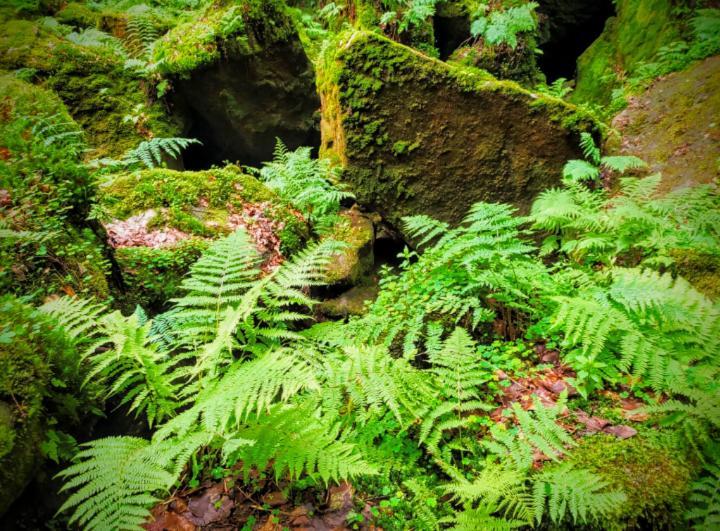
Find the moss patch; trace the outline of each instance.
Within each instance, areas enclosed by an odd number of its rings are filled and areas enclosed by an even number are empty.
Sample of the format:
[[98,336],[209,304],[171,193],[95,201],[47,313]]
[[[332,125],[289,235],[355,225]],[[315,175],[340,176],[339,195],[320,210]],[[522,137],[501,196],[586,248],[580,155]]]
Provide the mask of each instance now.
[[123,272],[123,278],[125,285],[122,302],[130,312],[136,305],[160,311],[168,301],[179,294],[178,288],[182,279],[189,269],[190,265],[196,261],[210,243],[206,240],[192,238],[184,241],[174,246],[165,248],[131,247],[117,249],[115,255],[117,261]]
[[688,493],[690,482],[695,472],[694,465],[685,460],[683,451],[677,447],[674,439],[662,433],[647,429],[631,439],[619,440],[613,436],[600,434],[582,439],[580,446],[569,455],[567,460],[581,468],[586,468],[598,473],[614,487],[623,490],[627,497],[615,521],[603,522],[607,529],[626,529],[650,523],[654,526],[673,528],[677,525],[683,525],[682,513],[684,509],[684,500]]
[[70,135],[79,131],[61,101],[51,92],[19,80],[10,75],[0,76],[0,190],[4,191],[0,204],[0,218],[5,228],[15,231],[16,237],[2,238],[0,242],[0,290],[42,297],[61,290],[91,293],[107,297],[108,288],[105,276],[108,270],[101,243],[90,229],[86,221],[94,194],[94,186],[87,169],[75,154],[62,143],[47,142],[48,137],[41,132],[49,124],[62,124],[60,130]]
[[146,81],[137,78],[123,67],[123,60],[111,50],[103,47],[77,45],[29,20],[12,20],[0,25],[0,68],[11,70],[25,69],[33,73],[33,81],[55,91],[67,106],[70,113],[86,132],[88,141],[95,149],[91,157],[119,156],[150,136],[178,136],[178,126],[169,119],[161,105],[148,98],[146,90],[150,88]]
[[678,23],[673,14],[674,5],[670,0],[620,0],[616,2],[617,16],[609,19],[602,34],[580,57],[577,64],[578,71],[576,87],[571,97],[573,101],[606,104],[610,102],[613,89],[620,86],[619,78],[629,76],[644,62],[651,60],[660,48],[680,38]]
[[341,213],[338,221],[327,236],[327,238],[344,243],[348,246],[341,252],[333,256],[326,273],[326,280],[328,284],[344,283],[349,284],[358,284],[367,276],[374,263],[373,249],[374,237],[374,228],[371,220],[361,214],[357,210],[353,209]]
[[[472,203],[482,200],[511,202],[526,210],[538,192],[558,182],[561,168],[567,160],[578,156],[577,137],[579,131],[594,129],[594,122],[575,108],[559,100],[530,93],[511,81],[500,81],[481,71],[453,66],[429,58],[382,37],[366,32],[356,32],[339,37],[332,55],[322,58],[318,83],[323,103],[322,154],[341,162],[345,169],[344,179],[349,181],[360,202],[379,212],[398,227],[402,216],[423,213],[451,222],[459,221]],[[415,148],[398,150],[401,145]]]
[[290,18],[285,12],[284,4],[277,0],[245,0],[239,3],[231,2],[217,2],[210,5],[197,19],[178,25],[164,36],[155,48],[154,58],[158,63],[162,73],[175,75],[186,75],[193,71],[216,61],[223,55],[252,55],[267,46],[295,35],[295,30]]

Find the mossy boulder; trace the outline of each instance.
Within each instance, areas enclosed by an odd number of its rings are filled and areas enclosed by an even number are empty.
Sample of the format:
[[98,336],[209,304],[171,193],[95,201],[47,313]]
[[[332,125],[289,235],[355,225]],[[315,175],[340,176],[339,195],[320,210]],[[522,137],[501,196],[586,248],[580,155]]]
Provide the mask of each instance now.
[[[11,234],[0,240],[0,291],[19,293],[39,298],[61,291],[84,292],[103,297],[108,295],[107,273],[109,268],[102,243],[87,220],[94,191],[94,185],[87,169],[80,159],[83,143],[72,144],[79,138],[80,130],[59,98],[51,92],[6,74],[0,76],[0,222]],[[63,134],[53,140],[47,130]]]
[[534,94],[509,81],[499,81],[487,73],[442,63],[377,35],[365,32],[341,35],[333,56],[324,58],[319,83],[323,108],[321,154],[334,160],[344,168],[343,179],[349,182],[360,203],[379,213],[398,228],[403,216],[424,213],[452,223],[460,221],[470,205],[478,201],[510,202],[526,212],[538,192],[559,182],[562,167],[567,160],[581,156],[577,144],[579,131],[595,129],[594,123],[575,108],[557,99]]
[[603,522],[603,529],[640,529],[649,524],[653,529],[668,529],[683,528],[685,524],[682,516],[685,500],[690,490],[690,484],[697,471],[697,463],[686,457],[686,450],[678,446],[677,437],[650,429],[644,429],[636,436],[622,441],[611,435],[598,434],[582,439],[579,446],[570,453],[568,460],[578,468],[584,468],[597,473],[608,482],[610,487],[622,490],[627,498],[615,516]]
[[187,135],[199,138],[205,144],[197,156],[207,163],[218,163],[228,160],[254,165],[271,159],[277,136],[290,148],[318,144],[317,115],[319,100],[315,89],[313,68],[305,53],[294,25],[281,0],[213,3],[196,20],[176,26],[160,40],[155,50],[155,57],[161,73],[171,80],[173,89],[171,100],[178,115],[183,117]]
[[333,240],[344,243],[346,247],[340,252],[333,256],[327,268],[326,278],[327,284],[334,284],[355,285],[361,283],[368,275],[374,264],[373,246],[374,242],[374,227],[371,220],[356,209],[350,209],[340,213],[339,220],[327,236]]
[[241,226],[248,230],[267,260],[291,255],[301,248],[309,235],[308,225],[302,216],[254,177],[246,174],[238,166],[230,166],[197,172],[155,169],[117,175],[99,189],[99,204],[105,215],[107,228],[127,289],[125,303],[158,307],[177,294],[176,290],[183,276],[212,239],[225,235]]
[[70,386],[77,371],[72,346],[50,321],[36,310],[11,296],[1,296],[0,301],[0,517],[22,492],[32,478],[43,458],[40,449],[44,436],[48,416],[57,412],[51,404],[53,392],[51,379],[57,376]]
[[87,133],[87,140],[94,149],[90,156],[98,158],[109,156],[117,157],[151,136],[178,136],[178,127],[167,115],[161,104],[152,100],[148,83],[124,67],[124,58],[111,47],[83,45],[72,42],[61,32],[40,23],[28,20],[10,20],[0,25],[0,69],[20,72],[25,77],[57,93],[66,105],[71,115]]
[[572,96],[573,101],[607,104],[612,100],[612,90],[620,86],[620,78],[631,76],[642,63],[650,61],[661,47],[678,40],[680,36],[678,21],[674,14],[675,4],[670,0],[617,0],[616,5],[617,16],[608,19],[602,34],[577,60],[577,84]]

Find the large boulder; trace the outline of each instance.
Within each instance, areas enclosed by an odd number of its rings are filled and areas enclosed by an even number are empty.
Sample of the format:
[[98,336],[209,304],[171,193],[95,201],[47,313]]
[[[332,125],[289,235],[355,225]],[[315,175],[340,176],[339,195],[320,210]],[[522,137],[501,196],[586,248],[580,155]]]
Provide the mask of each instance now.
[[152,136],[163,137],[178,136],[178,125],[168,117],[162,104],[149,96],[150,90],[149,84],[140,73],[125,67],[125,59],[121,51],[124,43],[105,34],[105,40],[71,40],[71,34],[65,35],[74,28],[67,26],[55,26],[42,19],[37,21],[14,19],[0,24],[0,69],[14,71],[17,76],[54,91],[62,100],[70,114],[86,133],[86,138],[93,150],[88,155],[93,158],[117,157]]
[[349,181],[360,203],[379,213],[398,227],[403,216],[424,213],[449,222],[459,222],[475,201],[510,202],[525,212],[538,192],[558,183],[562,167],[567,160],[580,156],[577,144],[578,131],[593,129],[593,123],[572,106],[557,99],[531,93],[512,82],[498,80],[482,71],[445,64],[382,37],[367,32],[358,32],[342,37],[334,57],[325,59],[319,82],[323,107],[321,152],[343,166],[345,180]]
[[651,61],[660,48],[681,39],[675,4],[672,0],[617,0],[616,5],[617,15],[608,20],[601,35],[577,60],[577,84],[572,96],[573,101],[607,104],[612,100],[612,90],[621,85],[621,78],[632,76],[643,63]]
[[197,172],[157,169],[123,173],[116,176],[99,190],[99,204],[106,217],[105,226],[125,283],[124,303],[130,310],[136,303],[154,310],[161,310],[169,299],[179,294],[178,289],[181,279],[211,241],[240,227],[246,228],[264,258],[266,267],[271,268],[302,247],[309,234],[307,224],[301,215],[254,177],[243,173],[238,166],[230,166]]
[[177,26],[160,40],[155,51],[155,59],[161,72],[172,82],[173,92],[171,99],[178,114],[185,118],[186,135],[199,138],[205,146],[187,158],[191,168],[229,160],[254,165],[272,158],[276,136],[291,149],[304,145],[318,145],[317,112],[319,105],[313,68],[304,51],[294,25],[281,1],[246,0],[242,2],[213,3],[198,19]]

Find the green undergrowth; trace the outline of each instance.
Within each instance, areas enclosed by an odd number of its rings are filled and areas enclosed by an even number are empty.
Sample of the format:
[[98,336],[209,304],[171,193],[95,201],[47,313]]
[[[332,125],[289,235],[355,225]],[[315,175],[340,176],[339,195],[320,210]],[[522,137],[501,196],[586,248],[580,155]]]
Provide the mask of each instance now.
[[2,153],[0,164],[0,187],[4,194],[0,211],[0,222],[3,233],[0,242],[0,255],[3,264],[0,274],[0,284],[5,292],[21,293],[39,298],[62,289],[107,296],[109,289],[105,278],[109,268],[102,244],[86,220],[95,190],[89,171],[80,161],[85,146],[82,133],[56,95],[6,74],[0,78],[0,91],[3,95],[0,117],[0,146]]

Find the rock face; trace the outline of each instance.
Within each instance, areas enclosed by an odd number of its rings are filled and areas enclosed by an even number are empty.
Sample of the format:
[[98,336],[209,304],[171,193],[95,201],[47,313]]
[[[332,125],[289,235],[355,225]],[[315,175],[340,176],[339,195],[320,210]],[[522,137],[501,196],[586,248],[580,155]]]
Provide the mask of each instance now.
[[572,96],[574,101],[587,101],[604,104],[611,100],[612,90],[618,85],[617,76],[621,73],[629,76],[645,61],[650,61],[661,47],[680,39],[677,20],[673,16],[674,4],[671,0],[618,0],[616,4],[617,16],[609,19],[601,35],[579,58],[577,64],[577,84]]
[[478,201],[511,202],[526,211],[536,194],[559,181],[560,171],[566,160],[578,157],[577,136],[579,130],[592,129],[593,124],[570,106],[559,100],[531,94],[512,82],[500,81],[481,71],[448,65],[373,34],[358,32],[344,37],[334,58],[326,61],[319,82],[323,109],[321,153],[335,159],[345,168],[344,177],[349,182],[360,203],[379,213],[397,227],[404,215],[424,213],[449,222],[460,221],[470,205]]
[[663,176],[663,191],[698,184],[708,184],[720,176],[718,157],[720,153],[720,73],[720,57],[715,56],[696,63],[686,70],[672,74],[658,80],[643,94],[631,99],[627,108],[614,119],[613,124],[622,134],[623,140],[619,150],[621,154],[630,154],[640,157],[649,163],[651,172],[661,172]]
[[174,92],[171,99],[177,112],[186,122],[186,136],[199,138],[205,146],[189,152],[186,161],[191,169],[228,160],[254,165],[271,159],[277,136],[291,149],[304,145],[319,145],[316,113],[319,107],[319,101],[315,88],[313,68],[304,51],[296,31],[281,2],[248,0],[228,7],[211,6],[199,20],[178,26],[162,38],[156,54],[162,70],[172,81]]

